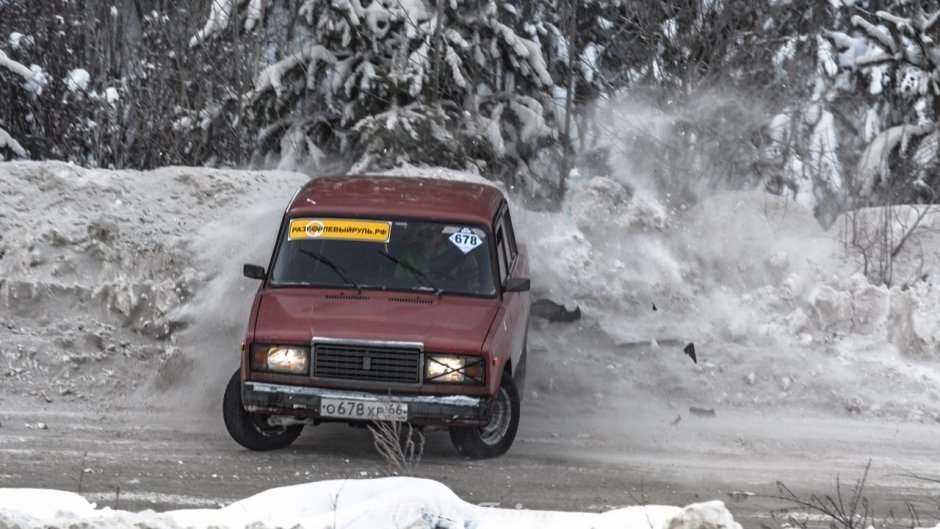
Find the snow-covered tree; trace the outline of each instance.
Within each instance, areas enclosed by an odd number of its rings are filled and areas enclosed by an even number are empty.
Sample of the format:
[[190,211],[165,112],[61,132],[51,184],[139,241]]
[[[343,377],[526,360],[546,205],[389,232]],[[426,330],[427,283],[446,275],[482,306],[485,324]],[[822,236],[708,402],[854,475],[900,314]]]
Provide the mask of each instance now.
[[[260,127],[261,153],[291,164],[317,163],[341,157],[355,170],[422,163],[462,167],[472,165],[512,183],[527,184],[533,179],[554,180],[558,175],[533,175],[532,167],[544,148],[555,140],[558,111],[552,91],[554,84],[538,41],[520,36],[518,29],[526,23],[512,3],[492,0],[456,1],[398,0],[304,0],[297,13],[306,24],[307,39],[297,49],[266,66],[255,79],[254,89],[246,95],[248,120]],[[194,47],[223,34],[237,20],[247,29],[256,27],[267,2],[230,0],[214,3],[204,28],[192,38]]]
[[[863,76],[868,93],[879,103],[871,109],[866,128],[870,141],[859,160],[856,174],[860,196],[889,193],[894,201],[915,200],[933,202],[940,200],[940,132],[936,129],[940,114],[940,5],[936,2],[915,2],[911,4],[901,3],[890,11],[878,10],[872,15],[854,15],[850,21],[856,29],[854,36],[835,33],[831,37],[850,55],[838,63],[840,67],[854,71]],[[889,126],[880,130],[885,120]]]
[[[237,44],[217,40],[192,52],[188,44],[199,23],[193,12],[212,0],[188,2],[151,0],[117,3],[100,0],[0,0],[0,48],[8,59],[21,65],[42,64],[28,69],[33,81],[24,82],[24,77],[0,65],[0,125],[25,153],[34,158],[66,160],[86,166],[151,168],[166,165],[244,165],[250,158],[254,130],[232,124],[240,114],[240,94],[259,51],[257,39],[242,35]],[[4,147],[4,154],[14,156],[22,154]]]
[[[42,83],[41,70],[33,69],[27,67],[21,63],[10,59],[4,51],[0,48],[0,69],[18,78],[25,90],[41,93]],[[27,153],[23,146],[2,127],[2,116],[0,116],[0,161],[5,158],[4,152],[9,152],[18,157],[27,158]],[[21,34],[11,35],[11,43],[15,48],[20,46]],[[5,76],[0,72],[0,82]]]
[[250,90],[252,72],[256,70],[255,59],[261,52],[259,36],[239,32],[231,39],[215,39],[196,48],[190,47],[190,39],[201,22],[195,14],[199,3],[193,2],[162,10],[145,11],[138,22],[140,33],[130,46],[135,60],[126,67],[122,76],[128,99],[125,109],[126,135],[134,140],[133,147],[124,153],[129,163],[150,167],[174,164],[226,166],[243,166],[250,161],[256,131],[240,123],[242,92]]
[[[663,195],[675,197],[681,205],[715,188],[767,187],[779,191],[790,188],[781,185],[781,162],[766,160],[760,153],[769,139],[766,131],[770,118],[807,95],[803,73],[813,74],[814,67],[796,69],[782,66],[773,57],[778,45],[818,30],[825,16],[817,1],[801,0],[768,3],[743,0],[688,0],[670,3],[633,0],[558,1],[554,33],[573,58],[561,53],[552,56],[552,71],[565,75],[560,85],[573,87],[575,98],[573,137],[581,169],[596,174],[629,164],[631,174],[649,175]],[[575,11],[574,30],[570,29],[570,12]],[[824,166],[825,156],[816,156],[816,165]]]

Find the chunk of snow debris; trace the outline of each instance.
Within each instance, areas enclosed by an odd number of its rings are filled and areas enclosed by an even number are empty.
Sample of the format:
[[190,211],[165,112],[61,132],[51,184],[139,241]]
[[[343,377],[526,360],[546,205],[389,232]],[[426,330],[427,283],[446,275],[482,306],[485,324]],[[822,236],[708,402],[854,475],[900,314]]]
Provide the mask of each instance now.
[[28,91],[33,93],[37,96],[42,95],[43,88],[48,84],[50,77],[41,67],[33,63],[29,68],[30,72],[30,77],[23,86]]
[[756,384],[757,380],[757,376],[754,372],[750,372],[745,378],[745,382],[749,385],[753,385]]
[[714,409],[697,407],[693,406],[689,408],[689,412],[696,416],[705,417],[713,417],[717,415]]
[[111,6],[110,11],[110,15],[113,17],[117,17],[119,13],[118,8],[115,6]]
[[850,397],[845,399],[843,404],[846,411],[851,414],[858,414],[862,412],[864,408],[864,402],[861,398],[855,397]]
[[16,50],[19,49],[23,40],[24,36],[22,33],[16,32],[12,32],[9,36],[9,43],[12,49]]
[[112,87],[108,87],[105,91],[105,98],[108,103],[113,104],[120,100],[119,92],[116,88]]
[[689,342],[682,351],[692,359],[694,363],[697,363],[697,359],[694,343]]
[[751,497],[755,496],[756,494],[752,492],[740,491],[732,491],[727,494],[733,501],[738,502],[744,501]]
[[571,322],[580,319],[581,315],[580,307],[576,307],[570,311],[565,305],[560,304],[548,299],[540,299],[532,302],[531,313],[532,316],[546,319],[550,322]]
[[84,91],[88,90],[88,85],[91,81],[91,74],[86,70],[82,68],[76,68],[68,73],[68,74],[65,78],[65,85],[69,92],[75,92],[79,90]]

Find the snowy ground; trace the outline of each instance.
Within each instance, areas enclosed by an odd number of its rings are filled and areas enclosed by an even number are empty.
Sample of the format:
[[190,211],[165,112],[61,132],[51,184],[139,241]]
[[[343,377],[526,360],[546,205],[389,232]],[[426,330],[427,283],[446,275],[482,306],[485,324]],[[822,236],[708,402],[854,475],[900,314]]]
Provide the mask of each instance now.
[[[534,321],[529,340],[533,364],[524,405],[523,430],[584,439],[579,457],[594,438],[645,440],[629,430],[655,425],[648,442],[658,447],[671,446],[707,423],[704,452],[742,456],[750,449],[746,439],[734,448],[725,445],[735,418],[759,414],[793,427],[786,435],[809,435],[829,423],[874,429],[861,441],[876,440],[880,428],[912,426],[908,442],[929,444],[930,425],[940,423],[940,288],[937,284],[940,218],[927,215],[896,261],[894,288],[871,286],[860,273],[861,253],[841,244],[848,225],[877,224],[878,211],[843,219],[827,231],[797,205],[762,193],[725,193],[673,211],[654,198],[631,193],[614,181],[598,179],[582,184],[559,214],[513,209],[517,231],[532,255],[534,295],[581,306],[585,318],[569,325]],[[241,277],[242,262],[266,264],[283,206],[306,177],[293,173],[171,168],[150,172],[88,171],[62,163],[0,163],[0,329],[7,345],[0,354],[0,408],[33,429],[42,429],[41,419],[29,419],[31,408],[108,411],[187,408],[187,420],[217,421],[222,387],[237,365],[237,351],[255,284]],[[438,170],[421,170],[429,176],[475,178]],[[694,363],[681,350],[694,341],[699,363]],[[6,477],[0,471],[0,486],[22,486]]]

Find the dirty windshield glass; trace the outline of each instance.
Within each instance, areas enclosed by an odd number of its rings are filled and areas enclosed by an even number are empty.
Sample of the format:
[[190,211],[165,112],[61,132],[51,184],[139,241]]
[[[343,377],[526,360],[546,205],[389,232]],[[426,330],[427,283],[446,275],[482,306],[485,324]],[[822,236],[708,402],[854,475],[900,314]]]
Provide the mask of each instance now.
[[495,293],[487,234],[479,226],[443,222],[321,218],[306,217],[291,219],[275,260],[270,279],[275,286],[325,286],[416,291],[491,296]]

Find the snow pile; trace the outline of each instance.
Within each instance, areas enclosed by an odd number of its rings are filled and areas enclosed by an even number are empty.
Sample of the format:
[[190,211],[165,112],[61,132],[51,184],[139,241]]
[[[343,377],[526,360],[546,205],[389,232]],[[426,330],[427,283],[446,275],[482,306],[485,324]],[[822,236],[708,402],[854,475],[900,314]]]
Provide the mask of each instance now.
[[[174,311],[194,297],[219,270],[203,266],[198,257],[203,253],[193,235],[224,211],[234,217],[257,196],[280,191],[288,197],[305,178],[291,173],[259,173],[173,168],[149,172],[91,171],[60,163],[0,163],[0,191],[6,207],[0,213],[0,321],[8,337],[0,362],[9,388],[28,390],[49,400],[54,396],[83,397],[95,388],[133,387],[150,380],[155,369],[160,373],[178,352],[175,334],[187,321]],[[247,230],[234,234],[220,228],[215,239],[244,241]],[[234,274],[240,263],[225,263]]]
[[[762,333],[743,294],[785,283],[792,289],[813,283],[820,269],[834,265],[833,246],[810,213],[784,199],[759,193],[729,193],[708,198],[687,212],[671,212],[655,200],[637,193],[630,194],[621,184],[606,178],[594,178],[572,195],[569,214],[523,213],[522,238],[529,242],[537,284],[551,297],[580,303],[603,322],[606,330],[621,341],[628,342],[694,336],[726,340],[755,337]],[[621,325],[626,316],[632,325]]]
[[[715,194],[684,210],[672,210],[641,191],[632,191],[613,179],[595,178],[576,189],[561,213],[517,211],[518,230],[531,252],[535,295],[581,306],[586,320],[576,332],[592,333],[595,324],[604,338],[576,339],[572,330],[536,325],[533,342],[547,368],[534,370],[552,379],[534,383],[535,395],[561,392],[568,395],[594,394],[597,403],[657,396],[667,401],[703,406],[801,406],[844,413],[876,414],[911,420],[940,420],[940,371],[940,286],[921,280],[890,288],[873,284],[860,272],[857,253],[846,247],[842,224],[825,231],[807,209],[792,201],[757,191]],[[898,274],[909,278],[913,262],[929,277],[940,263],[940,255],[934,255],[932,217],[926,217],[918,236],[909,238],[896,260]],[[691,341],[699,350],[697,365],[680,352]],[[911,226],[910,215],[894,215]]]
[[[796,202],[754,191],[713,195],[688,208],[672,208],[613,179],[597,178],[579,184],[559,212],[535,212],[516,204],[512,209],[516,231],[530,253],[534,297],[581,306],[584,319],[569,325],[533,320],[528,346],[540,361],[532,363],[526,399],[531,412],[615,403],[656,400],[668,407],[789,406],[839,413],[881,415],[903,420],[940,421],[940,286],[935,284],[940,254],[934,217],[901,208],[891,214],[900,226],[921,219],[894,260],[895,287],[877,286],[860,273],[864,260],[855,245],[845,245],[848,226],[877,226],[877,210],[838,220],[827,232]],[[172,168],[149,172],[89,171],[58,163],[0,163],[0,193],[8,206],[0,211],[0,323],[9,339],[0,361],[5,391],[39,396],[42,400],[86,398],[103,391],[128,394],[133,387],[159,405],[216,407],[225,381],[237,366],[238,350],[257,283],[241,276],[242,263],[267,264],[284,206],[307,177],[294,173]],[[479,175],[436,169],[404,168],[394,173],[481,182]],[[694,341],[698,364],[681,352]],[[890,237],[899,242],[909,230],[897,229]]]
[[443,484],[430,480],[411,478],[385,478],[373,480],[344,480],[316,482],[268,490],[220,509],[200,509],[171,511],[163,513],[114,511],[108,508],[98,509],[76,494],[51,490],[27,489],[0,489],[0,526],[12,529],[53,528],[82,526],[95,527],[213,528],[245,528],[292,527],[305,528],[342,527],[348,529],[467,527],[482,529],[564,528],[671,529],[741,529],[721,501],[693,504],[684,508],[665,506],[637,506],[601,513],[572,513],[484,508],[464,502]]

